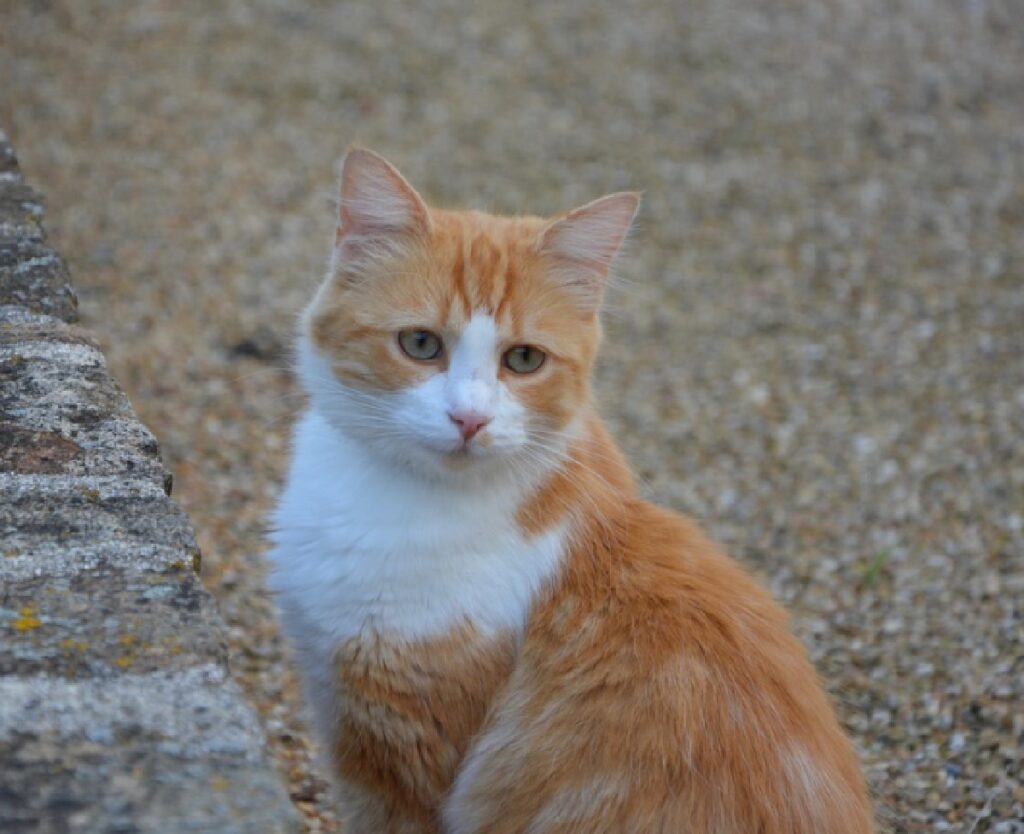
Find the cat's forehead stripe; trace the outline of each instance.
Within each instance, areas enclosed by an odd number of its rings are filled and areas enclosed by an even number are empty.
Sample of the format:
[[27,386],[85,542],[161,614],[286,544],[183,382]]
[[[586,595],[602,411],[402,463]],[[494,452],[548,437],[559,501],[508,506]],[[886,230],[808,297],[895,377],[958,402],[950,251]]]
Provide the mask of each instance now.
[[461,307],[461,313],[467,317],[471,314],[472,306],[466,286],[465,275],[466,254],[464,240],[456,247],[455,260],[452,271],[454,293],[453,304],[457,302]]
[[500,322],[510,313],[516,327],[515,306],[512,302],[518,284],[514,258],[510,258],[506,250],[508,242],[497,241],[485,231],[474,229],[465,231],[454,248],[454,261],[451,269],[453,297],[444,306],[451,316],[460,305],[462,315],[467,319],[476,311],[484,310]]

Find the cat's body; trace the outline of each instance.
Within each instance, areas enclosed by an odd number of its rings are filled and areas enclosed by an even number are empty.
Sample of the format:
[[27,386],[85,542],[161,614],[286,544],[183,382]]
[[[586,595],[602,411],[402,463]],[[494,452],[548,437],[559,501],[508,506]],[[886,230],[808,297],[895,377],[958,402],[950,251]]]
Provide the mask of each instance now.
[[328,280],[307,314],[299,350],[299,372],[311,396],[311,410],[297,426],[293,467],[276,518],[273,582],[329,761],[339,781],[347,834],[868,834],[872,817],[856,761],[800,645],[788,632],[783,611],[686,520],[637,499],[630,473],[590,404],[587,377],[596,347],[601,282],[636,210],[635,195],[613,195],[552,223],[429,209],[387,163],[363,151],[346,159],[337,252]]

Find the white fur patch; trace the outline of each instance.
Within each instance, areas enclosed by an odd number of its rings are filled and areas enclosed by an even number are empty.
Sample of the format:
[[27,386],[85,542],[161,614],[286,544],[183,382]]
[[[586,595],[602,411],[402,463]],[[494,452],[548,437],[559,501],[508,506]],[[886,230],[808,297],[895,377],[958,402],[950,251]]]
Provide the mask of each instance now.
[[322,731],[328,732],[331,722],[332,654],[340,642],[369,631],[391,633],[410,641],[442,635],[468,620],[485,634],[520,631],[536,593],[556,570],[563,550],[564,532],[560,529],[526,540],[513,521],[526,486],[516,478],[496,479],[483,488],[475,479],[432,480],[419,478],[366,451],[360,444],[344,436],[314,409],[297,426],[293,461],[288,482],[273,521],[270,588],[279,596],[285,632],[295,647]]
[[497,333],[494,318],[486,313],[476,312],[472,316],[451,353],[446,379],[445,396],[450,410],[471,410],[494,418],[498,403],[500,386],[497,377]]

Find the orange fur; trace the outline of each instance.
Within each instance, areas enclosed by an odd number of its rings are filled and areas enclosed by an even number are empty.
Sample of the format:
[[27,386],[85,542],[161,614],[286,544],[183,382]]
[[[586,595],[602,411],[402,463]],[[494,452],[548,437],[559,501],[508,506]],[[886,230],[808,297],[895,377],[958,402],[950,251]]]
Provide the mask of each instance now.
[[[844,736],[801,645],[788,631],[785,613],[737,565],[726,557],[687,519],[636,499],[616,449],[595,421],[592,432],[575,450],[565,472],[556,473],[539,503],[576,515],[575,536],[566,572],[534,611],[511,679],[501,693],[483,732],[502,740],[478,762],[480,777],[459,799],[473,810],[480,834],[616,832],[699,832],[703,834],[864,834],[873,830],[871,810],[853,749]],[[539,522],[526,506],[521,521],[532,530]],[[537,826],[538,808],[548,821]]]
[[353,640],[338,648],[337,663],[339,728],[332,758],[347,786],[348,811],[359,808],[359,830],[386,832],[404,830],[439,831],[438,812],[471,740],[482,724],[487,708],[513,668],[515,649],[511,636],[485,641],[469,625],[440,639],[407,644],[378,637],[367,640]]
[[591,405],[589,377],[599,343],[599,283],[618,244],[577,269],[558,263],[581,245],[553,221],[431,209],[410,195],[409,233],[400,247],[328,282],[307,316],[308,333],[344,383],[369,390],[399,390],[445,369],[447,357],[416,364],[401,354],[393,334],[402,328],[427,326],[445,338],[455,338],[475,310],[494,316],[502,349],[522,343],[542,346],[550,358],[536,374],[498,373],[515,397],[552,431],[580,425],[564,463],[511,512],[527,539],[566,524],[571,533],[563,567],[532,607],[523,635],[485,638],[470,625],[437,639],[414,642],[379,633],[340,646],[337,655],[337,741],[330,754],[345,783],[352,833],[474,831],[480,834],[656,834],[867,834],[873,830],[871,810],[854,751],[845,737],[800,643],[790,634],[783,609],[687,520],[637,498],[628,468]]

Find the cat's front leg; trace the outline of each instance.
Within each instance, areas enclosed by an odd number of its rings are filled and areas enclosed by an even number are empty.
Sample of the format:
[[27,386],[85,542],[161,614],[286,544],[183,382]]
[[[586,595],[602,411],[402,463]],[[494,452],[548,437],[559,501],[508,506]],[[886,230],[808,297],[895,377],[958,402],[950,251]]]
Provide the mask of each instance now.
[[344,834],[441,834],[441,829],[435,823],[405,814],[396,804],[393,797],[366,789],[361,786],[341,780],[338,784],[337,793],[342,816]]

